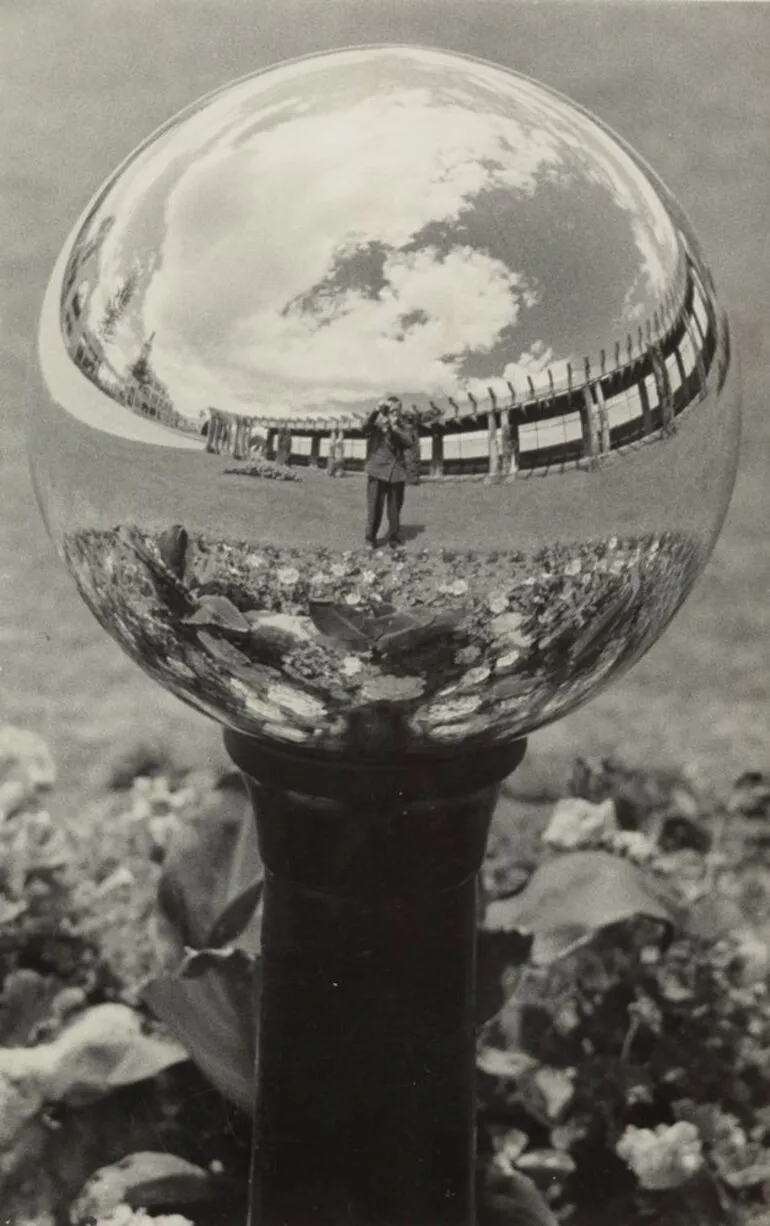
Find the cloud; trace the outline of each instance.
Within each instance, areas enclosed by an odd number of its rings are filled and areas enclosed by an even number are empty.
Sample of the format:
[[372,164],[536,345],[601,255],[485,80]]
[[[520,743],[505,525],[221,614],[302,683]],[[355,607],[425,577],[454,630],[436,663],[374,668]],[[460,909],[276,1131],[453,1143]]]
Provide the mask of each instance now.
[[[628,219],[629,233],[640,254],[639,276],[626,292],[628,317],[668,285],[677,250],[675,234],[662,203],[638,166],[596,124],[535,85],[476,63],[422,51],[398,52],[400,77],[392,76],[387,53],[359,52],[329,72],[327,56],[245,81],[161,134],[119,179],[106,206],[117,211],[118,222],[104,245],[100,274],[101,284],[117,285],[137,252],[157,251],[156,266],[145,265],[138,313],[122,325],[126,354],[155,332],[154,365],[180,411],[194,415],[207,404],[253,412],[365,401],[393,384],[418,395],[456,394],[461,356],[489,352],[530,306],[543,301],[548,290],[515,271],[515,249],[498,260],[464,240],[461,217],[483,190],[498,187],[523,196],[534,196],[541,174],[569,171],[596,181]],[[544,344],[517,355],[514,341],[501,380],[542,375],[555,356]],[[345,275],[346,262],[374,243],[384,254],[381,283],[368,289]],[[431,231],[452,231],[455,246],[432,246]],[[95,320],[109,295],[96,293],[92,309]]]
[[[343,400],[371,392],[398,371],[399,384],[415,391],[435,391],[452,378],[451,355],[491,348],[502,327],[515,321],[522,298],[531,303],[535,293],[502,263],[460,245],[442,262],[433,252],[404,250],[426,226],[453,222],[481,189],[502,179],[514,190],[534,192],[538,170],[558,156],[547,132],[525,127],[515,120],[451,103],[438,106],[424,89],[413,88],[389,97],[370,97],[330,114],[301,114],[260,132],[237,150],[216,146],[193,164],[167,201],[163,266],[148,291],[144,312],[145,329],[156,332],[155,365],[176,399],[202,387],[208,370],[216,363],[255,401],[309,395],[312,380]],[[329,316],[317,311],[301,316],[289,305],[327,278],[334,262],[373,241],[391,250],[384,271],[387,284],[379,299],[341,291]],[[428,318],[403,330],[398,321],[414,311]],[[295,391],[295,381],[309,384],[305,392]]]

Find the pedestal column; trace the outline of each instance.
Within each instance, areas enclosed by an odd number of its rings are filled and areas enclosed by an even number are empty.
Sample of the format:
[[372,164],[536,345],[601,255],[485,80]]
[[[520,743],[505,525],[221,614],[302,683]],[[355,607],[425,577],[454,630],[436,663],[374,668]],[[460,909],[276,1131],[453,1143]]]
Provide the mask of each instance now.
[[402,758],[389,764],[344,763],[264,746],[227,732],[227,750],[247,775],[265,867],[262,991],[250,1226],[470,1226],[474,1223],[475,1047],[474,1005],[476,885],[499,783],[523,757],[524,743],[447,760]]

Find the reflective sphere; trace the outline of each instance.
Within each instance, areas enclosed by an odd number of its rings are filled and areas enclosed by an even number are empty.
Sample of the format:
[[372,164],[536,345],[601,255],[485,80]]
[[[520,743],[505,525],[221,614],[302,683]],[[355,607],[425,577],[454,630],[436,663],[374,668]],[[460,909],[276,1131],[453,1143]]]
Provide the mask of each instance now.
[[185,701],[248,734],[364,755],[425,751],[518,737],[574,708],[651,646],[679,607],[710,554],[727,508],[736,466],[740,403],[726,320],[697,241],[680,208],[643,162],[601,123],[547,88],[487,63],[437,51],[377,46],[309,57],[239,80],[183,112],[144,143],[102,188],[80,218],[57,263],[44,301],[29,426],[34,481],[50,533],[97,619],[144,669]]

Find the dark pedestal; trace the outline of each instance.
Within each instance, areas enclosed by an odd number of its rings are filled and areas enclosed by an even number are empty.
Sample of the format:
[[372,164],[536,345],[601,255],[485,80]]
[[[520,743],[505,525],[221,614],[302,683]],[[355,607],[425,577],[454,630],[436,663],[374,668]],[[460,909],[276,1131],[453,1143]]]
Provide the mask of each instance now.
[[524,757],[524,741],[489,751],[431,759],[400,758],[389,763],[344,762],[271,747],[228,731],[225,741],[230,755],[247,776],[265,868],[262,994],[250,1226],[471,1226],[474,1222],[474,1003],[476,882],[500,782]]

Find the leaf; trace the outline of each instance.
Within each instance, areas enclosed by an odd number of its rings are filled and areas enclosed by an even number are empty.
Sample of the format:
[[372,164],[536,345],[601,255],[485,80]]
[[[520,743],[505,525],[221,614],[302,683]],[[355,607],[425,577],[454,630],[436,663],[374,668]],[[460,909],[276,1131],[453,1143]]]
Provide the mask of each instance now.
[[89,1221],[104,1219],[122,1204],[143,1209],[194,1204],[213,1200],[217,1193],[218,1181],[207,1171],[171,1153],[143,1151],[131,1154],[117,1162],[100,1168],[89,1178],[70,1211],[70,1219],[74,1226],[84,1226]]
[[[681,910],[651,876],[627,861],[602,851],[582,851],[554,857],[537,868],[522,891],[513,897],[491,902],[486,910],[485,926],[493,930],[533,932],[537,938],[547,938],[538,952],[538,961],[551,960],[563,946],[548,947],[549,938],[566,931],[574,940],[606,926],[640,915],[676,924],[682,923]],[[545,947],[547,958],[542,956]]]
[[569,1154],[559,1151],[550,1149],[530,1150],[521,1156],[517,1163],[520,1169],[535,1178],[539,1177],[546,1186],[550,1185],[554,1180],[563,1180],[576,1171],[575,1163]]
[[488,689],[488,694],[495,701],[501,701],[505,699],[523,697],[538,688],[539,682],[537,677],[524,674],[516,674],[491,683]]
[[243,669],[254,669],[248,656],[226,640],[217,637],[204,630],[198,630],[197,635],[198,641],[213,658],[226,666],[228,670]]
[[[238,886],[230,892],[230,880],[235,871],[236,853],[246,824],[254,825],[241,777],[235,774],[231,786],[219,786],[205,807],[176,828],[166,852],[158,888],[157,905],[163,923],[171,928],[181,958],[185,947],[204,948],[208,934],[220,912],[242,887]],[[258,858],[250,868],[249,879],[257,873],[260,862]]]
[[733,1190],[742,1190],[751,1188],[770,1182],[770,1155],[765,1154],[761,1160],[737,1171],[725,1172],[721,1175],[723,1179]]
[[[28,1043],[36,1028],[48,1018],[52,1004],[61,988],[61,981],[53,976],[44,976],[31,969],[21,968],[7,973],[0,996],[0,1040],[3,1046],[12,1046]],[[7,920],[5,914],[0,919]]]
[[[401,611],[391,609],[386,613],[381,613],[371,619],[369,626],[372,637],[378,640],[383,636],[411,628],[422,623],[426,620],[413,612],[403,610]],[[434,614],[430,614],[427,620],[432,620]]]
[[187,1053],[177,1042],[144,1032],[141,1015],[125,1004],[109,1003],[94,1007],[79,1016],[53,1043],[43,1046],[47,1060],[47,1096],[50,1100],[75,1105],[97,1099],[119,1088],[149,1079],[189,1058]]
[[480,1047],[477,1057],[476,1066],[480,1071],[488,1076],[505,1081],[518,1082],[528,1073],[537,1067],[536,1059],[519,1050],[509,1048],[503,1049],[491,1046]]
[[477,932],[477,951],[475,1011],[477,1025],[482,1025],[502,1011],[508,993],[508,983],[512,969],[523,966],[528,960],[532,947],[532,936],[517,931],[509,932],[490,931],[483,927]]
[[172,573],[181,579],[183,575],[186,552],[188,544],[188,532],[181,524],[176,524],[163,531],[157,538],[156,544],[162,560]]
[[257,991],[260,979],[259,962],[240,949],[225,952],[205,951],[191,954],[178,975],[161,977],[144,987],[143,998],[149,1007],[183,1046],[201,1071],[223,1095],[245,1112],[252,1111],[254,1090],[254,1067],[258,1021]]
[[251,624],[246,618],[228,598],[217,595],[202,595],[199,600],[199,606],[194,612],[184,619],[184,624],[189,625],[214,627],[241,638],[248,638],[251,633]]
[[757,818],[767,817],[770,813],[770,776],[759,771],[749,771],[741,775],[734,785],[732,793],[728,801],[727,810],[729,814],[742,814],[748,817]]
[[390,675],[380,674],[366,680],[361,691],[361,696],[365,701],[374,703],[387,702],[400,703],[420,697],[425,689],[425,681],[420,677],[399,677]]
[[177,575],[165,563],[161,558],[153,553],[135,532],[125,528],[120,528],[117,534],[119,539],[129,547],[144,563],[151,573],[158,588],[162,591],[169,602],[190,610],[194,609],[197,603]]
[[484,1198],[486,1212],[482,1219],[487,1226],[558,1226],[558,1221],[531,1180],[515,1171],[500,1173],[493,1170],[487,1176]]
[[372,620],[364,614],[356,612],[348,606],[325,601],[310,601],[309,612],[313,623],[320,633],[359,650],[367,650],[371,645],[372,641],[369,625]]
[[200,547],[194,550],[191,546],[187,552],[186,564],[183,578],[188,585],[200,589],[215,583],[220,579],[222,571],[222,563],[217,554],[208,552],[201,552]]
[[[170,939],[176,957],[181,958],[186,948],[202,949],[233,942],[250,954],[258,954],[260,945],[261,910],[254,905],[240,932],[234,929],[249,906],[248,901],[238,901],[244,893],[262,880],[263,872],[251,803],[247,799],[240,774],[235,773],[227,786],[217,788],[210,803],[179,826],[166,854],[159,884],[157,905],[165,936]],[[216,938],[223,922],[224,940]],[[227,916],[232,905],[235,913]]]
[[436,613],[420,616],[412,615],[412,625],[382,634],[377,641],[377,649],[384,655],[402,654],[425,646],[455,633],[464,615],[464,610],[448,613]]
[[640,580],[638,574],[632,573],[629,584],[630,590],[624,588],[616,598],[612,600],[603,614],[597,619],[592,619],[586,628],[574,641],[568,650],[567,657],[570,667],[578,667],[584,657],[593,649],[600,649],[611,638],[617,623],[634,610],[640,587]]
[[51,788],[56,778],[55,766],[49,750],[43,739],[33,732],[7,724],[0,727],[0,822],[36,800],[40,792]]
[[[205,949],[217,949],[233,944],[249,926],[262,900],[264,883],[261,874],[229,901],[215,922],[205,942]],[[246,951],[256,953],[257,949]]]

